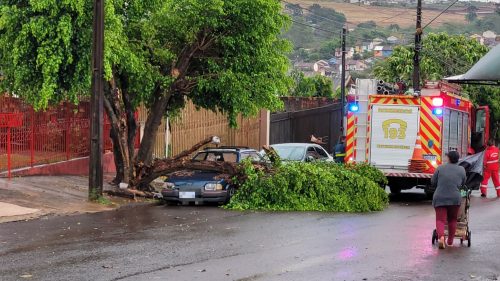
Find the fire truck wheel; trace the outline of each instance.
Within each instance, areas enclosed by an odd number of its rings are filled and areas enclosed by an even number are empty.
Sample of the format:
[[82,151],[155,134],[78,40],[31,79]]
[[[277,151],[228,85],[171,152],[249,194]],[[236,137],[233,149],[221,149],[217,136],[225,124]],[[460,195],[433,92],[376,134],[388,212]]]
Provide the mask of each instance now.
[[393,185],[389,186],[389,187],[392,194],[396,194],[396,195],[401,193],[402,188],[400,186],[396,185]]
[[434,195],[434,192],[426,190],[424,191],[428,200],[432,200]]

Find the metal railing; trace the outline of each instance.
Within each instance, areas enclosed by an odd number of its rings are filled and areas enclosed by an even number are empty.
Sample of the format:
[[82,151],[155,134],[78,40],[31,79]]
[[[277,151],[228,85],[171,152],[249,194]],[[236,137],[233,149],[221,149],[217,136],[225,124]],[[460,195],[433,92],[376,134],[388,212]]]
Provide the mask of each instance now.
[[[63,103],[59,106],[50,108],[42,112],[35,112],[32,107],[15,98],[0,96],[0,114],[5,115],[15,113],[23,114],[21,126],[7,128],[7,126],[0,128],[0,172],[8,171],[43,164],[52,163],[89,156],[90,123],[90,107],[88,102],[82,102],[78,106],[68,103]],[[107,118],[103,119],[104,133],[104,150],[112,150],[112,142],[109,136],[111,126]]]

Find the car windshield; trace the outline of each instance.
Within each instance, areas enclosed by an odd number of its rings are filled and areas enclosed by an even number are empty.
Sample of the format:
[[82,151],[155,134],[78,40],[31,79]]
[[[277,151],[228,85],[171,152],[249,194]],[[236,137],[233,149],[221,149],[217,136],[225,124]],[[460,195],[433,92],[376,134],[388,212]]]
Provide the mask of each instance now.
[[302,161],[304,157],[305,153],[305,147],[299,146],[274,146],[273,148],[276,150],[281,159],[285,160],[294,161]]
[[199,152],[193,159],[193,160],[198,161],[215,161],[236,163],[237,161],[237,154],[233,152],[215,152],[209,151],[211,152]]

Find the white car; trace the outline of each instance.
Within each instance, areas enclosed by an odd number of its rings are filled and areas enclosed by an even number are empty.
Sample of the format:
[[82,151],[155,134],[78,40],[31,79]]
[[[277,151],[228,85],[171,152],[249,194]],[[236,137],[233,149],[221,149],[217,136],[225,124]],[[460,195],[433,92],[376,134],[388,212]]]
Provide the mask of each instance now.
[[283,144],[275,144],[271,146],[278,154],[283,161],[294,161],[307,162],[320,161],[333,162],[334,158],[321,146],[316,144],[306,143],[285,143]]

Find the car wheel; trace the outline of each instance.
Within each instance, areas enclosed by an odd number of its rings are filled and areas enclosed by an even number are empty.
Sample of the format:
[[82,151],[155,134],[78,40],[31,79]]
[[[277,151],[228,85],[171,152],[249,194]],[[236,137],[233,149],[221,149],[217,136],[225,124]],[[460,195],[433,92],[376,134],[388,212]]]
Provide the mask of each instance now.
[[169,201],[165,200],[165,205],[170,206],[177,206],[178,204],[178,202],[174,201]]
[[229,186],[227,189],[227,195],[225,203],[229,203],[231,199],[234,195],[236,191],[236,190],[233,186]]

